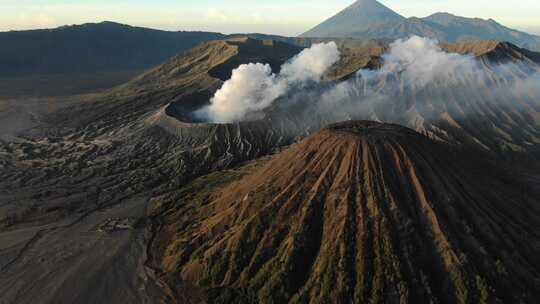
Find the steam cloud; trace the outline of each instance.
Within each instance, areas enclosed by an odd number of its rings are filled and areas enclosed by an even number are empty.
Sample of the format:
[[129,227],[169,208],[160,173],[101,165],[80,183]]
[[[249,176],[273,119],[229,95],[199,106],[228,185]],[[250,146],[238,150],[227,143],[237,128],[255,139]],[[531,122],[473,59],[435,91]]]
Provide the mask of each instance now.
[[[464,55],[444,52],[437,42],[429,39],[414,36],[408,39],[397,40],[391,44],[388,52],[382,56],[383,66],[376,70],[359,70],[352,79],[331,85],[316,93],[298,92],[294,97],[294,104],[304,103],[303,112],[298,114],[308,125],[322,124],[352,119],[365,119],[402,124],[414,128],[424,127],[425,122],[432,123],[449,113],[454,117],[463,117],[483,111],[488,113],[497,107],[510,105],[515,109],[525,109],[528,113],[538,112],[540,97],[540,78],[537,66],[524,63],[484,64],[472,55]],[[287,107],[287,102],[283,102],[283,107]],[[313,113],[318,113],[314,119]]]
[[319,82],[326,71],[340,59],[340,53],[335,42],[316,44],[309,49],[303,51],[288,63],[284,64],[281,68],[280,76],[287,81],[291,83],[301,84],[310,81]]
[[398,40],[391,44],[389,52],[382,56],[384,64],[379,70],[360,70],[353,79],[335,85],[322,91],[320,97],[311,103],[310,110],[324,114],[327,121],[338,121],[346,119],[368,119],[399,123],[414,127],[418,120],[435,119],[443,113],[449,111],[459,112],[458,115],[468,115],[474,112],[474,107],[481,103],[489,103],[489,107],[513,103],[513,107],[527,107],[526,102],[532,103],[540,101],[540,85],[537,67],[522,63],[493,64],[487,67],[473,56],[445,52],[434,40],[414,36],[405,40]]
[[330,67],[339,60],[340,55],[337,46],[334,42],[313,45],[312,47],[303,51],[281,67],[280,75],[273,74],[270,65],[258,63],[241,65],[233,71],[231,79],[225,82],[222,87],[211,100],[211,105],[200,110],[195,113],[197,117],[216,122],[224,123],[241,121],[247,119],[258,119],[264,116],[262,111],[272,105],[275,100],[284,95],[293,87],[302,86],[310,82],[319,82]]
[[269,65],[257,63],[242,65],[233,71],[231,79],[225,82],[220,90],[215,93],[210,106],[200,111],[195,115],[206,116],[215,122],[232,122],[244,120],[248,114],[257,115],[264,109],[270,106],[274,100],[281,96],[286,92],[287,86],[285,82],[274,75]]
[[464,55],[453,53],[446,53],[439,47],[436,41],[416,36],[414,36],[406,40],[398,40],[391,44],[389,53],[383,55],[384,65],[380,70],[372,74],[365,70],[361,71],[360,75],[368,78],[376,76],[378,78],[401,74],[401,78],[405,81],[405,85],[420,88],[436,81],[452,81],[452,83],[456,83],[455,75],[459,75],[466,77],[473,75],[478,68],[475,59],[472,55]]
[[484,111],[492,111],[491,107],[512,104],[513,108],[521,107],[532,113],[538,113],[540,97],[540,78],[537,65],[524,63],[491,64],[487,66],[472,55],[464,55],[444,52],[436,41],[415,36],[408,39],[398,40],[391,44],[388,52],[382,56],[383,66],[376,70],[360,70],[351,79],[336,83],[320,82],[323,76],[329,68],[339,60],[340,55],[335,43],[319,44],[304,51],[282,67],[278,75],[273,74],[268,65],[257,64],[243,65],[233,72],[233,76],[215,95],[210,106],[199,111],[197,115],[213,122],[235,122],[250,119],[261,119],[273,104],[272,116],[281,112],[294,115],[307,126],[319,127],[325,124],[350,119],[366,119],[397,123],[415,128],[427,121],[438,119],[449,111],[453,116],[468,115],[480,107]]

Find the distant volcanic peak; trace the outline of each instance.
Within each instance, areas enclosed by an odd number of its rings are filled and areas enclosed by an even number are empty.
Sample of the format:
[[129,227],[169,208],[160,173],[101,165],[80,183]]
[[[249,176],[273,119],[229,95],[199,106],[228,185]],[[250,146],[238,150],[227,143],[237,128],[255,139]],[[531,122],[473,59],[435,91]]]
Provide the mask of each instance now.
[[441,41],[451,42],[472,39],[495,39],[503,41],[509,41],[523,47],[538,50],[540,37],[508,28],[491,19],[469,18],[457,16],[447,13],[437,13],[424,18],[405,18],[376,1],[359,1],[300,36],[302,37],[337,38],[378,39],[393,39],[404,38],[414,35],[435,38]]
[[371,13],[381,13],[394,15],[398,19],[404,18],[387,7],[380,2],[376,0],[358,0],[342,11],[343,12],[354,12],[360,15],[367,15]]
[[346,37],[350,37],[349,33],[365,30],[377,26],[389,23],[396,23],[405,19],[405,18],[375,0],[359,0],[336,15],[330,18],[309,31],[301,35],[303,37],[331,37],[335,38]]

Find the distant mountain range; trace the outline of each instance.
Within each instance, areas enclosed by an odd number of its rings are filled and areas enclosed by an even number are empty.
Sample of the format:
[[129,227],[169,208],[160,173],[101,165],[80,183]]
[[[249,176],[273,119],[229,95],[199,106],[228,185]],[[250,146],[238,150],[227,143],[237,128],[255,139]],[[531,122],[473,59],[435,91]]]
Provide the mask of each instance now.
[[48,29],[0,32],[0,77],[23,77],[40,75],[69,74],[82,73],[86,75],[98,72],[110,72],[134,70],[138,71],[154,67],[183,52],[187,51],[200,44],[208,41],[244,37],[248,36],[255,39],[270,39],[285,42],[292,44],[309,46],[311,39],[292,38],[273,35],[257,34],[235,34],[227,35],[215,32],[189,31],[166,31],[132,26],[113,22],[107,21],[99,23],[90,23],[79,25],[64,26],[53,29]]
[[507,41],[532,50],[540,50],[540,37],[506,27],[491,19],[487,20],[476,18],[468,18],[456,16],[448,13],[437,13],[424,18],[406,18],[402,16],[375,0],[359,0],[336,15],[332,17],[300,36],[303,37],[334,38],[377,39],[395,39],[416,35],[433,38],[445,42],[453,42],[465,40],[492,40]]
[[[6,78],[61,74],[66,75],[80,74],[89,75],[96,72],[132,71],[138,73],[162,63],[178,54],[188,50],[203,42],[249,36],[256,39],[271,39],[301,46],[309,46],[314,42],[329,39],[343,41],[352,39],[367,40],[389,40],[416,35],[435,38],[443,42],[452,42],[464,40],[494,40],[511,42],[521,47],[533,50],[540,50],[540,37],[507,28],[492,20],[473,19],[454,16],[446,13],[438,13],[425,18],[405,18],[375,0],[361,0],[299,37],[288,37],[260,34],[236,34],[228,35],[212,32],[165,31],[131,26],[112,22],[92,23],[40,30],[0,32],[0,78]],[[128,80],[127,76],[115,82]],[[36,89],[40,82],[34,80]]]
[[0,32],[0,77],[22,76],[40,74],[78,73],[85,72],[108,71],[148,68],[161,63],[181,52],[189,49],[202,42],[225,38],[224,34],[205,32],[172,32],[136,27],[110,22],[67,26],[54,29],[23,31]]

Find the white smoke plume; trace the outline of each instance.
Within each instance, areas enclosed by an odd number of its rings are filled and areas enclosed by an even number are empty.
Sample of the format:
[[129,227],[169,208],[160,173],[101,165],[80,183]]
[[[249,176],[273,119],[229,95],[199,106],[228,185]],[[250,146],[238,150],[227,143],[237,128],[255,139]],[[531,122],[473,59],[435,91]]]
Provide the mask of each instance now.
[[390,44],[390,51],[383,56],[384,65],[377,73],[379,77],[383,76],[400,74],[406,85],[410,85],[419,88],[436,81],[450,81],[454,84],[457,79],[454,76],[459,75],[463,77],[474,75],[478,67],[475,58],[471,55],[464,55],[444,52],[435,40],[414,36],[406,40],[401,39]]
[[[525,130],[523,126],[540,122],[540,76],[538,64],[513,62],[501,64],[479,60],[472,55],[450,54],[439,47],[437,42],[426,38],[412,37],[404,40],[398,40],[391,44],[387,53],[382,56],[383,64],[378,70],[361,70],[348,80],[340,82],[321,82],[323,75],[340,58],[335,43],[317,45],[303,52],[284,65],[278,75],[273,75],[268,66],[260,65],[249,65],[240,67],[215,95],[211,105],[198,113],[204,120],[216,122],[235,122],[262,118],[268,114],[274,122],[281,117],[294,118],[296,124],[304,130],[315,130],[330,123],[353,119],[363,119],[401,124],[417,130],[438,129],[438,122],[456,126],[469,135],[471,140],[479,142],[484,135],[492,131],[497,140],[519,140],[521,144],[540,141],[540,133],[533,126]],[[515,138],[509,134],[519,134]]]
[[[283,95],[286,91],[286,83],[278,78],[273,74],[270,66],[257,63],[255,64],[246,64],[242,65],[233,71],[231,79],[225,82],[220,90],[216,92],[210,104],[212,105],[202,110],[206,113],[199,113],[208,117],[215,122],[231,122],[240,121],[246,119],[259,119],[258,114],[262,110],[270,106],[274,100]],[[254,117],[245,117],[250,113]]]
[[303,100],[309,113],[317,112],[324,116],[326,121],[337,121],[347,119],[361,119],[388,120],[414,127],[412,120],[435,119],[445,112],[454,111],[464,116],[474,112],[477,105],[482,103],[491,105],[510,104],[515,107],[528,107],[524,102],[530,99],[540,103],[540,87],[538,66],[517,63],[493,64],[487,67],[473,56],[445,52],[434,40],[414,36],[405,40],[398,40],[391,44],[388,52],[382,56],[383,66],[377,70],[361,70],[350,80],[322,89],[317,98],[303,98],[304,93],[297,94],[295,98]]
[[258,63],[241,65],[233,71],[231,79],[225,82],[220,90],[215,93],[210,105],[194,113],[196,117],[218,123],[226,123],[257,119],[264,117],[263,110],[271,106],[276,99],[284,95],[293,87],[301,87],[310,82],[319,82],[327,70],[339,60],[340,54],[337,46],[334,42],[314,44],[311,48],[303,51],[281,67],[281,71],[277,76],[272,72],[270,66]]
[[304,83],[308,81],[320,81],[325,72],[340,59],[340,53],[337,46],[334,42],[327,43],[315,44],[311,48],[304,50],[298,55],[293,58],[290,62],[284,64],[281,68],[280,76],[289,82],[294,83]]

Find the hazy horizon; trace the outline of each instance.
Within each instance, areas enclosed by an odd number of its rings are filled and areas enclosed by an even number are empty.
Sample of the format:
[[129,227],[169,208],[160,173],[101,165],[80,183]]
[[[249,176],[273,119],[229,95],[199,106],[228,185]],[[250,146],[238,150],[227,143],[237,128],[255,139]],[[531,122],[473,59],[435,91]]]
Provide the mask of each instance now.
[[[52,28],[66,25],[112,21],[131,25],[165,30],[208,31],[226,33],[254,32],[292,36],[299,35],[351,4],[355,0],[339,0],[328,3],[321,0],[301,0],[291,4],[283,0],[251,2],[244,0],[236,0],[225,3],[216,0],[184,1],[163,0],[151,1],[122,0],[113,2],[102,0],[90,0],[83,3],[76,3],[71,0],[4,0],[0,5],[0,31]],[[463,0],[451,1],[445,0],[436,2],[425,0],[416,1],[394,0],[379,1],[405,17],[424,17],[437,12],[446,12],[465,17],[491,18],[506,26],[540,35],[540,18],[536,18],[540,10],[540,2],[533,0],[518,0],[519,5],[507,6],[505,2],[481,0],[473,2]]]

